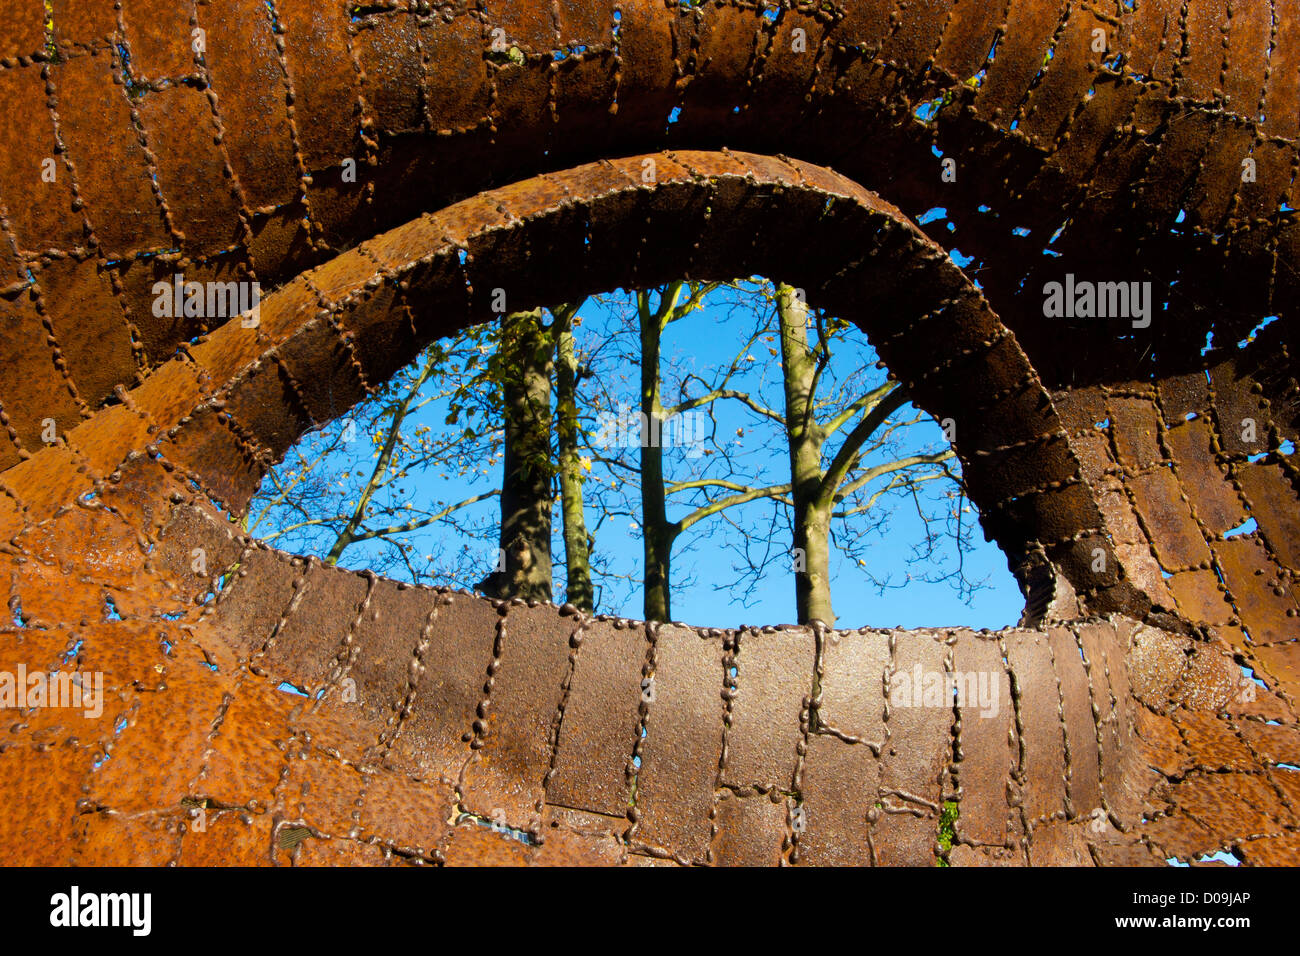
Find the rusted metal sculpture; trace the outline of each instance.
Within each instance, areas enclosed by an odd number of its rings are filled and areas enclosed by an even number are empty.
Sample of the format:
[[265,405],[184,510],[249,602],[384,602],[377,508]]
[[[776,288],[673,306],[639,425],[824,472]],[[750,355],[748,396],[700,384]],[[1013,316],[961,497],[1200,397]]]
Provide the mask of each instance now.
[[[0,700],[6,673],[103,674],[102,712],[13,700],[0,715],[0,853],[5,863],[598,863],[1160,864],[1229,849],[1248,864],[1289,863],[1300,845],[1297,469],[1289,457],[1300,401],[1290,349],[1300,288],[1300,220],[1289,204],[1300,159],[1300,13],[1294,2],[871,0],[807,3],[610,0],[406,2],[8,0],[0,56],[0,344],[0,556],[13,622],[0,633]],[[277,552],[241,534],[237,521],[267,468],[306,430],[342,414],[437,336],[487,317],[493,288],[523,308],[619,286],[756,273],[802,286],[812,303],[857,321],[926,410],[951,419],[970,492],[1029,598],[1022,628],[1000,632],[746,628],[726,632],[617,620],[394,583]],[[1132,322],[1048,315],[1044,291],[1087,283],[1150,282],[1157,306]],[[266,290],[254,313],[186,314],[177,281]],[[918,706],[924,675],[989,675],[987,693]],[[947,217],[922,229],[910,218],[933,206]],[[944,245],[955,241],[973,263],[963,272]]]

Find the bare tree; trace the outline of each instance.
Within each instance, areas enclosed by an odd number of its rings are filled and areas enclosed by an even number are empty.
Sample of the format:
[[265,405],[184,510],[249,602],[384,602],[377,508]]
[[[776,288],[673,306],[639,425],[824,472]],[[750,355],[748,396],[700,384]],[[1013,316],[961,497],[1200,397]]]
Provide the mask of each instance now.
[[[871,509],[886,492],[944,478],[958,480],[949,470],[923,472],[921,466],[940,465],[956,458],[950,448],[935,452],[910,454],[862,468],[865,456],[881,448],[899,424],[889,426],[882,437],[877,434],[908,401],[907,391],[888,379],[824,418],[819,418],[818,386],[831,359],[831,337],[823,316],[816,319],[817,341],[810,346],[808,338],[809,312],[795,289],[782,283],[775,290],[784,377],[785,411],[783,420],[789,449],[793,514],[793,551],[797,610],[801,624],[819,619],[828,625],[834,624],[829,566],[831,522],[837,505],[850,495],[884,479],[865,504],[850,505],[838,514],[843,520]],[[829,439],[856,421],[826,465]]]
[[[640,433],[638,463],[592,451],[618,480],[593,498],[601,522],[627,515],[642,534],[644,610],[647,619],[671,619],[674,551],[685,532],[716,516],[733,534],[732,543],[744,556],[739,578],[725,587],[754,586],[771,569],[793,570],[798,620],[833,622],[829,560],[833,547],[850,557],[864,576],[883,589],[895,584],[875,573],[863,556],[872,533],[883,532],[894,509],[904,502],[914,507],[923,527],[924,542],[913,550],[918,562],[942,555],[944,539],[956,542],[958,552],[969,546],[969,527],[962,527],[962,491],[951,448],[918,449],[911,431],[928,417],[910,408],[907,393],[872,365],[855,362],[867,345],[849,323],[811,314],[793,288],[748,280],[724,284],[679,282],[631,295],[636,352],[614,358],[638,363]],[[671,326],[702,307],[711,295],[714,305],[750,315],[751,323],[730,363],[701,370],[664,358],[662,341]],[[668,421],[694,411],[706,416],[710,426],[705,448],[695,460],[665,454],[669,443],[660,440]],[[723,403],[741,410],[750,421],[730,434],[718,427]],[[833,374],[835,343],[859,348],[845,363],[854,367],[846,377]],[[783,481],[772,473],[770,448],[778,442],[790,465]],[[959,567],[925,580],[952,578],[966,594],[978,586],[965,579]],[[617,401],[607,390],[591,402],[608,413]],[[749,505],[766,501],[775,508],[763,522]],[[640,509],[629,502],[628,484],[637,485]],[[759,361],[752,353],[766,344],[772,362]],[[921,494],[927,484],[941,489],[938,501]],[[768,391],[779,392],[779,401],[768,401]],[[738,449],[753,435],[748,453]],[[765,374],[769,367],[780,371],[774,379]]]
[[[413,582],[436,577],[433,554],[420,555],[412,540],[412,533],[437,525],[482,536],[484,521],[461,522],[462,512],[500,493],[489,485],[494,463],[501,455],[500,436],[492,421],[495,414],[483,387],[482,360],[493,351],[494,329],[482,325],[451,340],[432,344],[413,365],[398,372],[378,393],[345,416],[308,435],[289,451],[285,461],[270,471],[245,520],[246,531],[298,550],[319,553],[327,563],[337,563],[358,546],[367,545],[368,565],[385,573],[402,570]],[[454,502],[410,494],[414,478],[430,472],[487,488]],[[432,405],[449,402],[454,411],[442,429],[423,421]],[[463,554],[440,573],[460,577],[474,570]]]

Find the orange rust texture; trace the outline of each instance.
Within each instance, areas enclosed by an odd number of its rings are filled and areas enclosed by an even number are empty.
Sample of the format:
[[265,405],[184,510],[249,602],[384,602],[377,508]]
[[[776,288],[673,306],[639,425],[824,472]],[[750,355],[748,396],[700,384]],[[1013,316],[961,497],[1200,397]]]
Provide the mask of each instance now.
[[[0,130],[0,312],[0,569],[13,624],[0,629],[0,668],[104,674],[103,713],[45,707],[5,710],[0,735],[3,863],[280,864],[925,864],[935,861],[940,806],[959,802],[953,865],[1162,863],[1230,848],[1248,864],[1283,863],[1300,847],[1300,761],[1296,471],[1287,452],[1300,406],[1291,352],[1300,228],[1292,211],[1300,44],[1290,3],[1248,6],[1221,26],[1165,3],[967,2],[788,4],[773,19],[743,2],[379,3],[352,19],[341,4],[124,0],[115,11],[56,1],[49,30],[40,4],[8,0],[0,85],[12,118]],[[237,520],[265,472],[304,431],[346,411],[436,337],[489,316],[488,289],[533,306],[618,286],[753,273],[778,276],[860,325],[927,412],[957,421],[957,450],[987,532],[1002,545],[1030,600],[1022,629],[828,632],[801,627],[714,631],[620,621],[397,584],[272,551],[238,533]],[[1038,290],[1065,274],[1151,280],[1162,302],[1149,332],[1044,320]],[[197,282],[261,281],[261,322],[155,315],[153,285],[180,273]],[[886,707],[885,691],[916,668],[994,673],[1000,709]],[[953,235],[976,264],[979,287],[946,254]],[[958,159],[958,183],[941,183],[933,150]],[[955,231],[909,218],[942,204]],[[1230,347],[1270,313],[1282,317],[1239,350]],[[496,56],[498,35],[523,56]]]

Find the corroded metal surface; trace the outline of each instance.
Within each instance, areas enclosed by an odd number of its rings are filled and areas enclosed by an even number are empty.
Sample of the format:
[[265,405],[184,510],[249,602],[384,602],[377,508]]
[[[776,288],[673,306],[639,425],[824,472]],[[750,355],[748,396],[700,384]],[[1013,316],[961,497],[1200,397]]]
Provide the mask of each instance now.
[[[343,3],[125,0],[112,4],[8,2],[0,81],[12,117],[0,129],[0,426],[0,560],[14,625],[0,632],[0,670],[102,672],[104,713],[36,706],[2,712],[0,849],[7,863],[750,863],[1155,864],[1231,848],[1247,863],[1283,863],[1300,844],[1300,759],[1296,469],[1281,444],[1296,439],[1297,389],[1291,355],[1300,231],[1292,199],[1300,54],[1293,3],[1242,5],[1220,28],[1213,4],[1011,2],[785,4],[621,2]],[[991,634],[965,630],[828,632],[804,627],[712,631],[596,618],[396,584],[267,550],[234,524],[267,468],[306,430],[344,412],[436,336],[487,316],[494,287],[531,306],[622,285],[756,272],[803,286],[811,302],[858,322],[927,411],[952,419],[972,497],[1030,597],[1023,628]],[[1162,306],[1147,329],[1044,318],[1040,289],[1065,275],[1152,283]],[[154,285],[179,273],[197,281],[259,281],[266,291],[257,323],[156,315]],[[906,705],[910,674],[982,673],[1000,707]],[[957,804],[951,850],[938,845],[942,807]],[[904,211],[945,207],[948,220],[918,228]],[[966,274],[946,254],[954,240],[973,261]],[[940,156],[956,159],[955,182],[940,178]]]

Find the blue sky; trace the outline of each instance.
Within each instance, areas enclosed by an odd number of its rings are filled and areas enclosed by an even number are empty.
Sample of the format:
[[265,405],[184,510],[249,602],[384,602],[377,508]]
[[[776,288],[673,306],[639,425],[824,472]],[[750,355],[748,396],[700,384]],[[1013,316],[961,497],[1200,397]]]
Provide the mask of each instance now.
[[[854,560],[833,549],[831,563],[832,594],[838,627],[942,626],[1001,627],[1015,624],[1024,602],[1000,550],[976,526],[961,562],[967,579],[983,584],[967,602],[948,582],[915,580],[937,567],[925,561],[909,566],[926,528],[910,499],[890,508],[885,526],[865,539]],[[697,625],[727,627],[745,624],[793,622],[796,618],[793,577],[788,570],[788,518],[770,501],[758,501],[705,520],[680,538],[674,552],[673,618]],[[663,339],[665,405],[680,399],[678,380],[693,372],[695,393],[738,356],[743,360],[730,385],[780,408],[780,364],[775,341],[756,340],[743,350],[756,325],[753,300],[731,292],[712,296],[702,309],[670,326]],[[635,340],[626,334],[627,297],[616,294],[584,304],[576,334],[579,351],[595,375],[583,384],[591,429],[596,423],[590,402],[598,390],[611,405],[636,405]],[[592,469],[586,517],[600,561],[627,581],[598,583],[598,611],[640,618],[643,595],[634,580],[640,572],[642,545],[635,513],[601,517],[593,501],[599,479],[609,501],[626,494],[634,506],[639,494],[634,485],[607,480],[615,474],[596,461]],[[489,499],[458,514],[459,530],[439,525],[411,536],[431,578],[447,583],[447,570],[459,566],[463,581],[478,580],[495,558],[496,542],[485,527],[495,515],[496,499]],[[779,428],[733,399],[715,405],[717,446],[733,457],[739,470],[762,485],[789,481],[788,453]],[[501,468],[482,463],[478,476],[464,477],[447,470],[414,472],[382,495],[384,503],[458,501],[496,486]],[[865,372],[877,358],[862,334],[852,328],[837,338],[827,382],[853,395],[882,380],[885,372]],[[666,465],[669,481],[721,474],[718,458],[669,448]],[[946,447],[940,428],[927,417],[902,433],[903,448],[930,451]],[[767,552],[771,559],[766,571],[747,591],[736,584],[747,563],[742,552],[744,529],[750,532],[750,554]],[[370,444],[355,440],[326,464],[370,470]],[[447,401],[434,401],[409,420],[408,428],[446,429]],[[329,543],[290,533],[272,542],[288,551],[323,554]],[[346,550],[340,564],[358,569],[372,563],[377,551],[367,543]],[[563,600],[558,502],[555,515],[556,600]],[[951,539],[940,538],[948,569],[958,553]],[[285,520],[278,511],[258,526],[262,535]],[[670,498],[669,519],[676,520],[691,508]],[[961,522],[968,528],[978,520],[973,505],[966,501]],[[888,588],[875,586],[859,561],[879,579],[894,568]],[[842,524],[844,532],[863,526]],[[927,489],[947,487],[935,481]]]

